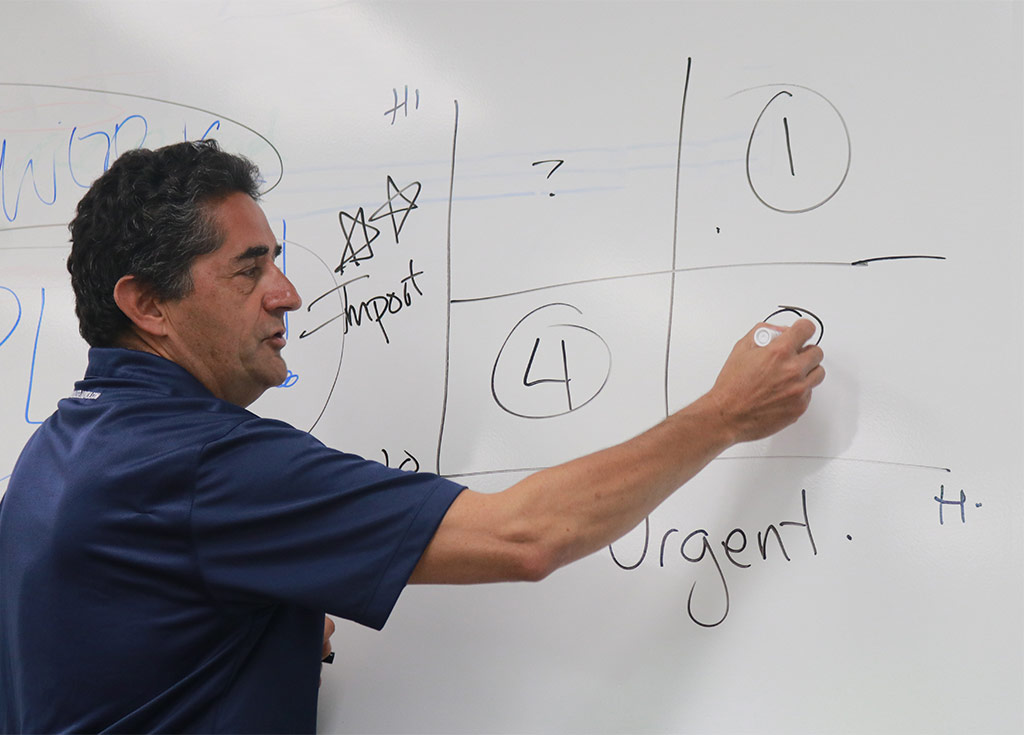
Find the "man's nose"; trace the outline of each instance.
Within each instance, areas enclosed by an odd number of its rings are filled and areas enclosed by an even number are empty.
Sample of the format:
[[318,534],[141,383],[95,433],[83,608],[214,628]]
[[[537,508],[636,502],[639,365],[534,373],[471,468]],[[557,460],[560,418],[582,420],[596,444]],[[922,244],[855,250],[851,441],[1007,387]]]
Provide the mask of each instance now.
[[274,264],[273,282],[264,297],[264,308],[271,312],[280,310],[289,311],[297,310],[302,304],[302,300],[294,286],[284,273]]

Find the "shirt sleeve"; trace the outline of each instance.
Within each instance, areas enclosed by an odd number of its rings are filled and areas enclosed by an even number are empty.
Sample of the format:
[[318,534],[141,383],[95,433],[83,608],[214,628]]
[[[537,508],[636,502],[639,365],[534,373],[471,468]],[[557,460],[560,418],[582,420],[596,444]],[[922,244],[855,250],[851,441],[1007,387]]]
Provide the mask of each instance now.
[[384,624],[419,559],[462,486],[430,473],[408,473],[329,448],[313,437],[284,423],[255,417],[240,424],[223,437],[204,446],[199,458],[191,515],[199,568],[211,595],[226,604],[247,604],[283,601],[300,604],[379,629]]

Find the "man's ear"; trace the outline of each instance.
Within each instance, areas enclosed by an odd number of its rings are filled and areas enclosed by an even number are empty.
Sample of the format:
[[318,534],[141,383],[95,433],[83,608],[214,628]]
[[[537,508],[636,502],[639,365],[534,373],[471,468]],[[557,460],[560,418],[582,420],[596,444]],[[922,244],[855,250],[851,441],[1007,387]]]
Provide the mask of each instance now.
[[156,336],[166,336],[168,327],[162,300],[155,295],[152,288],[132,275],[127,275],[120,278],[115,285],[113,292],[115,302],[124,314],[132,321],[136,328],[145,334]]

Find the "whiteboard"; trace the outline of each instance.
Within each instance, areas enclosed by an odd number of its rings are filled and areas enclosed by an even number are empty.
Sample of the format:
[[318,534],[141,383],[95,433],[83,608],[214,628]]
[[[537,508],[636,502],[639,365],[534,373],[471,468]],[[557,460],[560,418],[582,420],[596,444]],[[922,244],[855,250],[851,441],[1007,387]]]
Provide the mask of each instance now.
[[67,223],[87,184],[124,150],[210,135],[259,163],[265,178],[263,204],[305,305],[289,317],[289,379],[253,405],[337,446],[396,466],[436,471],[483,491],[499,491],[531,471],[627,438],[704,393],[735,340],[760,319],[816,318],[828,376],[802,421],[773,438],[729,450],[624,539],[536,585],[408,588],[383,633],[343,623],[334,638],[338,662],[323,669],[321,732],[998,733],[1024,730],[1024,643],[1022,265],[1022,20],[1020,3],[366,3],[308,2],[132,3],[3,3],[0,218],[0,490],[23,443],[82,373],[86,360],[66,275]]

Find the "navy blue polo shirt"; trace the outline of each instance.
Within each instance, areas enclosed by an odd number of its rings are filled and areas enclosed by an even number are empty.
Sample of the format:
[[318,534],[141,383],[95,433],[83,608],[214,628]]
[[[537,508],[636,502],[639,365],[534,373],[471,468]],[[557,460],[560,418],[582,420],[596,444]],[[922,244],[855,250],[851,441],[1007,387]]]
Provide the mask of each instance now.
[[92,349],[86,376],[28,442],[14,469],[0,507],[0,726],[7,732],[314,732],[324,611],[375,628],[382,627],[422,553],[461,487],[436,475],[401,472],[327,447],[306,433],[217,399],[183,368],[162,358],[133,350]]

